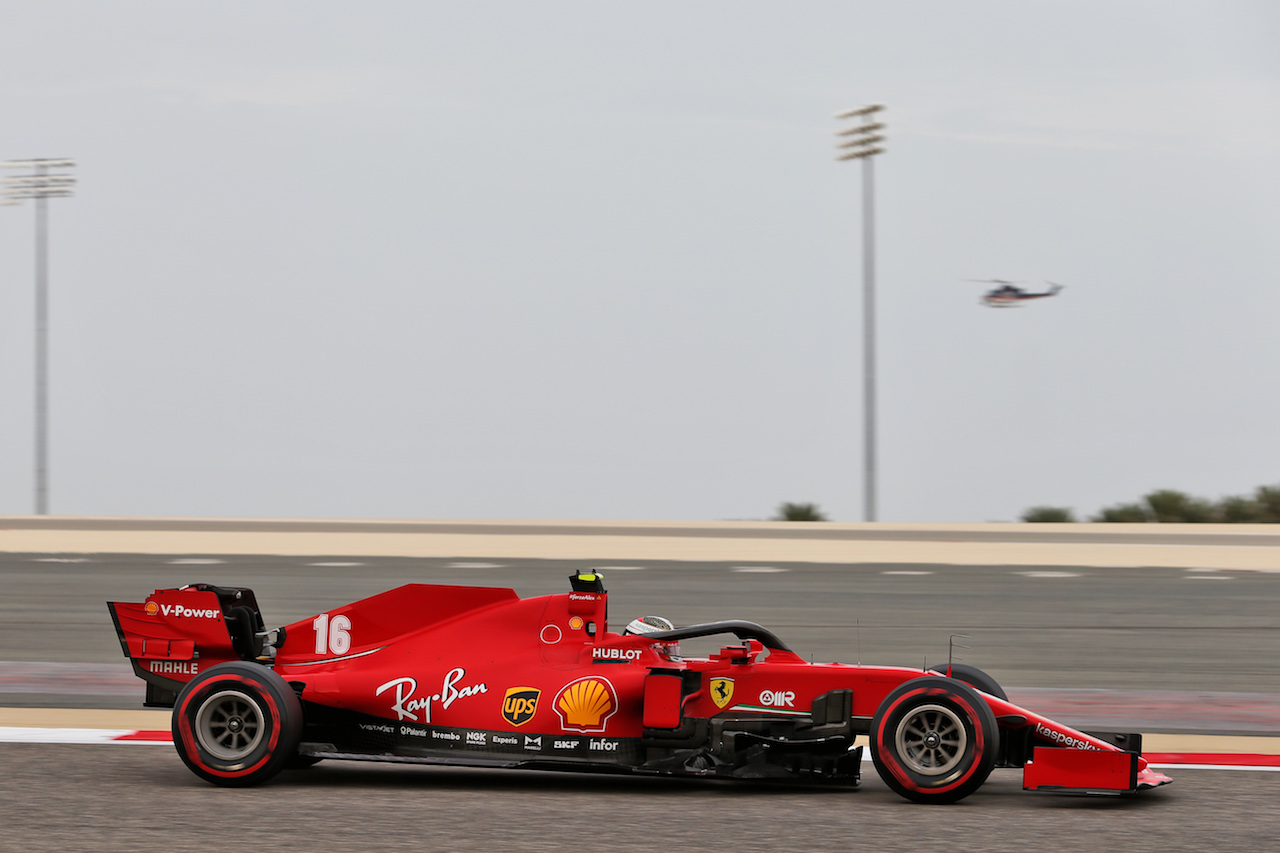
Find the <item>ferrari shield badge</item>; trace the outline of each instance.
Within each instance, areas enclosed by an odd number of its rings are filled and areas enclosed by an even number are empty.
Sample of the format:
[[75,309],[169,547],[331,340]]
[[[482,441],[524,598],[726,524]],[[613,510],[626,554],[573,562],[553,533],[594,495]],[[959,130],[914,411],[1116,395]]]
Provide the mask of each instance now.
[[723,708],[728,705],[732,698],[734,690],[734,679],[725,677],[711,678],[710,685],[710,690],[712,698],[718,708]]

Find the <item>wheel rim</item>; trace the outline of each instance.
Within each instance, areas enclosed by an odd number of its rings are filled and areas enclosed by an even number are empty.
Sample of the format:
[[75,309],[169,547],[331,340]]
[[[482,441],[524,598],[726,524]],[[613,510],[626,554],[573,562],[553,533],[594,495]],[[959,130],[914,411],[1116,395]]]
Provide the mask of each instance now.
[[264,714],[261,708],[253,698],[238,690],[224,690],[209,697],[200,707],[197,717],[195,729],[201,748],[222,761],[234,761],[251,755],[262,741],[265,728]]
[[963,760],[968,743],[968,736],[963,721],[955,711],[940,704],[926,704],[913,709],[902,719],[895,732],[896,752],[913,772],[926,776],[942,776],[955,769]]

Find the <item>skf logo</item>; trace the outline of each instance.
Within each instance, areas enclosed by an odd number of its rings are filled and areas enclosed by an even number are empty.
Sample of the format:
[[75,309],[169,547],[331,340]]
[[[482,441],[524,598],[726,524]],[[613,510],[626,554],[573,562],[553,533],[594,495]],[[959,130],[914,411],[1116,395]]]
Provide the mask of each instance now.
[[561,689],[555,700],[554,705],[564,730],[577,731],[585,733],[597,733],[605,731],[607,720],[617,711],[618,705],[613,687],[606,678],[590,676],[572,682]]
[[535,714],[541,690],[528,687],[515,687],[507,690],[502,704],[502,717],[513,726],[519,727],[529,722]]
[[718,708],[723,708],[727,706],[732,699],[734,691],[734,679],[725,677],[711,678],[710,685],[711,697]]

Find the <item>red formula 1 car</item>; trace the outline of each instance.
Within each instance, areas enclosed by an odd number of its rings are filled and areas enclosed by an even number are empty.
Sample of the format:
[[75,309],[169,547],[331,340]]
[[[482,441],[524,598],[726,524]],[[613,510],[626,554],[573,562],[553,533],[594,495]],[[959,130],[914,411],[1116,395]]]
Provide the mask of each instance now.
[[[675,628],[656,618],[638,619],[620,633],[608,630],[607,597],[600,573],[576,573],[568,593],[522,599],[511,589],[411,584],[267,632],[252,590],[199,584],[157,591],[141,603],[108,603],[125,654],[146,685],[146,705],[173,707],[172,735],[180,757],[198,776],[222,786],[262,783],[283,768],[337,758],[493,767],[755,779],[788,779],[857,784],[862,764],[858,735],[868,736],[875,767],[890,789],[917,803],[952,803],[977,790],[995,766],[1023,766],[1025,789],[1097,793],[1132,793],[1172,781],[1147,767],[1137,734],[1077,731],[1008,702],[999,685],[978,669],[957,664],[941,672],[899,667],[806,663],[769,630],[748,621],[725,621]],[[721,635],[727,644],[709,657],[681,657],[679,641]]]

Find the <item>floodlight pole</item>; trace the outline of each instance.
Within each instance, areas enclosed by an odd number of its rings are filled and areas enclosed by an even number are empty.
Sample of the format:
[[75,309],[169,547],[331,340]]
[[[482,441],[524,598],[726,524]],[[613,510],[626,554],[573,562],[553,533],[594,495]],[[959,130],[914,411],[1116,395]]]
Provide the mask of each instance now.
[[[863,280],[864,404],[864,521],[877,521],[876,367],[874,215],[874,156],[885,152],[879,145],[886,137],[875,134],[886,126],[882,123],[872,121],[861,125],[849,127],[836,131],[837,136],[847,138],[837,144],[837,160],[862,159]],[[865,119],[884,109],[884,105],[871,105],[838,113],[834,117],[841,120],[856,118]]]
[[0,163],[5,168],[31,169],[32,174],[0,179],[0,194],[6,203],[20,203],[21,199],[34,198],[36,210],[35,259],[35,514],[47,515],[49,510],[48,481],[49,466],[48,461],[48,349],[49,327],[47,209],[48,197],[69,197],[76,179],[66,174],[51,175],[48,169],[74,167],[74,160],[41,158]]

